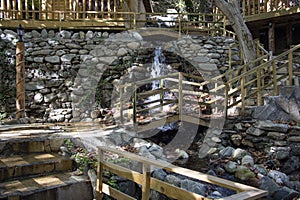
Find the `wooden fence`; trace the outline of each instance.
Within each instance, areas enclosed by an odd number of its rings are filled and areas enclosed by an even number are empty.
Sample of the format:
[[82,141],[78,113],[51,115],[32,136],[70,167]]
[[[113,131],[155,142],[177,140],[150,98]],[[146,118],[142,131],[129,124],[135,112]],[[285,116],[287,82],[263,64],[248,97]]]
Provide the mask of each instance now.
[[[155,169],[160,168],[172,173],[185,176],[193,179],[226,188],[236,191],[236,194],[222,198],[223,200],[240,199],[238,200],[251,199],[258,199],[267,195],[267,192],[259,189],[235,182],[191,170],[173,165],[169,163],[140,156],[127,152],[122,151],[107,147],[98,147],[99,161],[97,175],[97,189],[98,199],[101,199],[104,193],[116,199],[129,200],[133,200],[136,199],[122,192],[103,182],[103,174],[104,170],[132,181],[142,186],[142,200],[148,200],[150,196],[150,190],[154,190],[171,198],[182,200],[188,199],[191,200],[207,200],[210,199],[201,195],[191,192],[155,178],[151,177],[151,169]],[[142,165],[141,170],[142,172],[132,170],[128,168],[110,162],[104,158],[105,153],[116,154],[121,157],[129,159],[133,162],[137,162]]]

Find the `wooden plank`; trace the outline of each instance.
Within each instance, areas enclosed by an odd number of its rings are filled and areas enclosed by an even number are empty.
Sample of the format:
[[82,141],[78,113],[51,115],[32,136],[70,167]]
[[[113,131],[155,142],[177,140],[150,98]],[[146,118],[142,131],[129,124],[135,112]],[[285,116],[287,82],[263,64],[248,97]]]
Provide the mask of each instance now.
[[171,91],[167,88],[158,88],[158,89],[146,91],[141,93],[137,93],[137,97],[140,98],[147,98],[147,97],[159,94],[162,92],[167,92]]
[[176,122],[179,121],[179,117],[178,115],[174,115],[172,116],[168,116],[164,118],[158,120],[152,121],[148,124],[142,125],[140,125],[138,126],[136,131],[139,132],[144,132],[148,130],[152,130],[158,128],[156,127],[160,127],[164,125],[172,122]]
[[133,171],[124,167],[111,163],[107,162],[102,162],[103,168],[109,171],[114,174],[116,174],[127,179],[132,181],[138,184],[143,184],[143,176],[142,174],[135,171]]
[[125,26],[123,22],[106,22],[102,20],[84,20],[74,21],[76,20],[70,21],[54,21],[48,20],[48,21],[28,20],[7,20],[3,21],[0,21],[0,26],[5,27],[16,27],[20,24],[24,24],[24,28],[64,28],[71,29],[76,27],[85,28],[83,27],[92,28],[99,28],[99,29],[108,27],[108,29],[113,29],[117,27],[121,27],[120,28]]
[[209,200],[209,198],[207,198],[198,194],[190,192],[186,190],[182,189],[170,184],[154,178],[151,178],[151,189],[153,189],[171,198],[185,200],[183,199],[190,200]]
[[116,189],[104,183],[103,184],[102,186],[103,190],[102,188],[103,193],[104,193],[116,199],[125,200],[136,200],[136,199],[124,193],[123,193]]
[[267,196],[268,192],[267,191],[259,190],[250,190],[252,191],[247,191],[243,192],[233,195],[232,195],[228,197],[221,198],[218,200],[242,200],[240,199],[251,200],[259,199],[266,196]]

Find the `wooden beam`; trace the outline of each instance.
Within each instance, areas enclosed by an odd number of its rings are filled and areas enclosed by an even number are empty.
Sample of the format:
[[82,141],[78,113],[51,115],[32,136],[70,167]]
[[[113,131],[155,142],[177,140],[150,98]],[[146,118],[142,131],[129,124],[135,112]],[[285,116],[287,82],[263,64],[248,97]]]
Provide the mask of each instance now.
[[70,29],[78,27],[79,28],[85,28],[83,27],[91,28],[91,27],[95,28],[108,27],[112,29],[117,29],[119,26],[121,30],[123,26],[124,27],[125,27],[124,22],[113,22],[102,20],[83,20],[63,21],[58,21],[50,20],[46,21],[30,20],[6,20],[4,21],[0,21],[0,27],[16,27],[20,24],[24,24],[25,29],[26,28],[63,28]]
[[25,55],[24,42],[17,42],[16,47],[16,119],[23,118],[25,117]]
[[103,187],[102,192],[116,199],[129,200],[136,200],[136,199],[124,193],[123,193],[116,189],[104,183],[103,182],[102,189]]
[[275,51],[275,23],[271,23],[270,21],[269,26],[268,34],[269,46],[269,51],[271,51],[274,55]]

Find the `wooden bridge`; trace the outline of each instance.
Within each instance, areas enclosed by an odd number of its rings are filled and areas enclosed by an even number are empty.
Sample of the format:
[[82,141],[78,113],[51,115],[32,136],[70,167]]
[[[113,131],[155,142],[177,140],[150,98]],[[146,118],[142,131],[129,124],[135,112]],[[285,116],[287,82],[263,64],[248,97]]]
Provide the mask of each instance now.
[[[123,124],[133,124],[140,132],[158,127],[170,122],[179,121],[187,122],[202,125],[207,127],[212,119],[224,118],[231,114],[229,112],[232,108],[239,107],[241,115],[245,115],[245,110],[247,106],[258,106],[262,105],[264,96],[271,95],[277,96],[280,85],[299,85],[300,65],[300,45],[298,45],[275,57],[271,58],[266,52],[255,60],[245,65],[240,66],[235,69],[230,69],[226,72],[213,78],[205,79],[200,75],[193,75],[179,72],[155,78],[134,82],[119,86],[120,98],[120,102],[119,106],[120,112],[120,119]],[[161,83],[158,89],[138,92],[139,87],[150,84],[154,81],[158,81]],[[158,94],[158,98],[154,99],[148,98]],[[255,104],[248,105],[251,98]],[[166,94],[171,94],[172,98],[168,98]],[[168,106],[168,110],[163,108]],[[205,112],[208,108],[209,112]],[[263,51],[256,51],[261,53]]]

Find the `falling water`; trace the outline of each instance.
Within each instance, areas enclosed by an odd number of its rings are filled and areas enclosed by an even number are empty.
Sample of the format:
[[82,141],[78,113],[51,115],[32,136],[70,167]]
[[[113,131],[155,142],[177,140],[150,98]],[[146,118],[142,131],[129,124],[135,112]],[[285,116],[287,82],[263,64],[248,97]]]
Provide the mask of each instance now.
[[[166,58],[163,53],[161,47],[157,47],[154,52],[154,57],[153,62],[151,68],[151,78],[154,78],[159,77],[165,75],[168,68],[172,68],[166,64]],[[176,122],[174,123],[166,124],[163,126],[158,128],[164,132],[164,131],[173,130],[177,128],[178,124]],[[159,80],[154,80],[152,83],[152,90],[154,90],[160,88],[161,81]],[[149,99],[151,101],[159,100],[160,98],[160,94],[158,94],[156,95],[150,96]],[[163,111],[167,111],[169,110],[169,106],[164,106],[162,109]],[[156,112],[154,111],[159,111],[159,108],[152,110],[152,113]],[[159,104],[159,102],[155,103],[149,106],[154,106]],[[167,95],[169,94],[164,94]]]
[[[162,52],[162,48],[160,47],[156,47],[154,53],[154,57],[153,62],[151,68],[151,78],[156,78],[161,76],[165,74],[164,73],[166,66],[166,59],[163,53]],[[152,81],[152,88],[150,89],[154,90],[159,88],[161,83],[160,80],[156,80]],[[149,101],[153,101],[158,100],[160,99],[160,95],[158,94],[154,95],[149,97]],[[158,103],[154,103],[149,106],[154,106],[160,104]],[[160,109],[154,109],[152,112],[158,111]]]
[[[162,49],[161,47],[157,47],[154,52],[154,59],[151,68],[151,78],[155,78],[164,75],[164,71],[166,67],[166,59],[163,53],[162,54]],[[152,90],[157,89],[158,89],[160,85],[160,81],[158,80],[152,82]],[[159,98],[159,95],[158,96]]]

